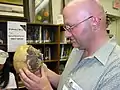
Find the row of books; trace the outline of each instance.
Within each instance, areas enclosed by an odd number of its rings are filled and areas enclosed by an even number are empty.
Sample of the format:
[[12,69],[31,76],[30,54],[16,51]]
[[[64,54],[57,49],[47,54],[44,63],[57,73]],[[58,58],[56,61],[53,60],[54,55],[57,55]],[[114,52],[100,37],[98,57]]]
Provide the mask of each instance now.
[[[42,43],[51,42],[55,42],[55,34],[56,36],[55,30],[49,30],[52,28],[47,28],[40,26],[31,26],[27,28],[27,42],[30,43],[34,43],[32,42],[37,43]],[[65,44],[70,43],[70,40],[69,39],[65,37],[65,31],[61,31],[60,34],[60,42],[63,43],[67,43]]]
[[[59,49],[61,49],[60,52],[60,60],[67,60],[71,51],[72,51],[72,47],[65,47],[64,44],[60,46],[62,47]],[[44,59],[45,60],[49,60],[53,59],[52,54],[52,48],[48,46],[46,46],[44,50],[40,49],[40,51],[43,53],[44,57],[43,55]]]
[[68,38],[66,38],[65,33],[65,31],[61,31],[60,34],[60,42],[65,44],[70,43],[70,39]]
[[43,60],[51,60],[52,59],[51,56],[52,56],[51,53],[51,47],[47,46],[44,48],[46,49],[40,48],[39,49],[43,55]]
[[59,67],[59,74],[63,74],[62,73],[64,70],[66,64],[66,60],[67,61],[70,54],[72,50],[72,46],[69,44],[70,45],[62,44],[61,45],[61,49],[60,56],[61,54],[60,58],[60,62],[61,60]]
[[53,42],[55,41],[55,32],[48,29],[49,28],[44,28],[41,26],[31,26],[27,28],[27,42],[30,43],[40,43]]

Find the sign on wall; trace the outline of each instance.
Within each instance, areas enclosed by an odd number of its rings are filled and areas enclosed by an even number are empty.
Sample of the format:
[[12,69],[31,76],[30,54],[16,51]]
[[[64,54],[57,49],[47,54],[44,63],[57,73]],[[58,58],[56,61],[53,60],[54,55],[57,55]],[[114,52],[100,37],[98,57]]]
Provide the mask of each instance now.
[[25,44],[26,44],[26,22],[22,22],[8,21],[7,24],[7,51],[10,52],[14,52],[18,46]]

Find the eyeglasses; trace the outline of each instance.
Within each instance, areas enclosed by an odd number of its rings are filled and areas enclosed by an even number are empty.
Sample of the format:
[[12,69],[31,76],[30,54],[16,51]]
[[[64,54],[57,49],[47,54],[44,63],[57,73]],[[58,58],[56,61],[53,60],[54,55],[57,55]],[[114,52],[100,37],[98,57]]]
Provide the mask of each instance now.
[[91,16],[85,19],[86,20],[81,21],[78,23],[71,26],[67,25],[63,26],[63,27],[66,31],[71,32],[73,28],[74,28],[80,24],[88,20],[94,16]]

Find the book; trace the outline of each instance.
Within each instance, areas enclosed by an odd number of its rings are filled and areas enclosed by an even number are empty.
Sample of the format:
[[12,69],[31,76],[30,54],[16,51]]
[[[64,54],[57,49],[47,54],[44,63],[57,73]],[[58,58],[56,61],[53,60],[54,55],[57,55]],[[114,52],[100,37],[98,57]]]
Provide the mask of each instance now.
[[64,64],[60,64],[59,69],[59,74],[62,74],[63,70],[64,72],[65,65]]
[[61,54],[60,58],[63,59],[64,57],[64,44],[62,44],[61,49]]
[[50,33],[48,29],[47,28],[43,28],[42,34],[42,38],[44,39],[42,39],[44,43],[49,42],[51,42]]
[[51,60],[51,48],[49,47],[45,47],[45,52],[44,56],[45,60]]
[[34,29],[33,27],[34,32],[33,35],[33,39],[34,43],[39,43],[39,27],[37,25]]
[[69,56],[70,52],[71,54],[72,48],[70,45],[69,47],[64,45],[63,43],[61,46],[61,50],[60,54],[61,52],[60,60],[67,60]]
[[67,38],[65,36],[65,31],[61,31],[60,34],[60,42],[63,43],[67,43]]
[[39,43],[42,43],[42,28],[43,27],[39,26]]
[[27,42],[30,43],[41,43],[42,41],[42,33],[41,28],[43,27],[39,26],[29,26],[27,32]]

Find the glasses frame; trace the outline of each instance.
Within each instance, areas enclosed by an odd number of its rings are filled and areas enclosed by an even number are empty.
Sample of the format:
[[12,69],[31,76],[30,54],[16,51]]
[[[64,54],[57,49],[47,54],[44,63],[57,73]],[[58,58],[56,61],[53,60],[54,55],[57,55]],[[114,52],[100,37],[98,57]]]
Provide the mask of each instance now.
[[88,20],[94,16],[90,16],[82,21],[78,22],[78,23],[71,26],[67,25],[63,26],[63,27],[66,31],[71,32],[73,29],[74,28],[78,26],[80,24]]

